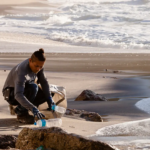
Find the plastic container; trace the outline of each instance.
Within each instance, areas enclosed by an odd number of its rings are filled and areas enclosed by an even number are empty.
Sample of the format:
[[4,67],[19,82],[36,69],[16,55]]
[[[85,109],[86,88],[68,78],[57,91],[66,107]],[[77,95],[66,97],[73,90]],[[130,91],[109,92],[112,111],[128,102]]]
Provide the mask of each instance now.
[[63,107],[58,106],[54,105],[52,105],[52,110],[53,110],[60,113],[64,114],[66,111],[67,110]]
[[62,124],[62,119],[60,118],[53,118],[55,119],[50,119],[46,120],[44,119],[38,120],[38,121],[33,124],[36,125],[40,127],[60,127]]

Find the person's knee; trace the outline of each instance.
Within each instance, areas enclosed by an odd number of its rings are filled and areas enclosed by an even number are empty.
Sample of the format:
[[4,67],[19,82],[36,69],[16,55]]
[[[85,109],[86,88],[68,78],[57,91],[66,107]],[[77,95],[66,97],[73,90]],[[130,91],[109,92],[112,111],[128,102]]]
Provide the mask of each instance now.
[[34,83],[30,84],[27,84],[25,87],[24,96],[31,102],[33,102],[38,92],[38,85]]
[[31,87],[33,91],[34,89],[37,93],[38,89],[38,85],[34,83],[35,84],[31,84]]
[[26,89],[31,91],[35,93],[37,93],[38,89],[38,85],[34,83],[30,84],[29,83],[26,87]]

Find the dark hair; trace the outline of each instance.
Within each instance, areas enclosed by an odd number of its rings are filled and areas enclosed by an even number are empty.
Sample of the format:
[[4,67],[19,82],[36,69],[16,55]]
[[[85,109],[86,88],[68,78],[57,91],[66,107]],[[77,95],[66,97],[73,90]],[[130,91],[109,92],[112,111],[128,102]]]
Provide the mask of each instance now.
[[36,60],[41,61],[45,61],[46,59],[45,55],[44,54],[44,49],[40,48],[39,50],[34,52],[31,57],[32,62],[33,61],[38,61]]

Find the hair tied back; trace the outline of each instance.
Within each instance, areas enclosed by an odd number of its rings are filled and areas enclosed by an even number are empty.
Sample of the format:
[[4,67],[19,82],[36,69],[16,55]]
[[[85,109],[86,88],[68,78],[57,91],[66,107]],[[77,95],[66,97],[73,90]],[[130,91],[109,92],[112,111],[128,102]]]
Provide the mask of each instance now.
[[40,48],[39,51],[40,52],[44,54],[44,49]]

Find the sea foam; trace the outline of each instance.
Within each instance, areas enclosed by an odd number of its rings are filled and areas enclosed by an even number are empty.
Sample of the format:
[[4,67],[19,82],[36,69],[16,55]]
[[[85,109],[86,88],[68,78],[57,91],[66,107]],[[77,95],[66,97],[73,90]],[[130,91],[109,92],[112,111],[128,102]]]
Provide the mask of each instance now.
[[[81,46],[92,47],[105,48],[126,49],[124,50],[130,49],[141,50],[145,49],[150,50],[150,23],[149,16],[150,2],[142,0],[97,0],[57,0],[55,1],[49,0],[49,4],[54,4],[49,6],[49,13],[41,13],[38,9],[34,9],[34,13],[21,14],[6,15],[0,16],[0,24],[1,26],[0,31],[7,32],[21,33],[23,34],[27,33],[31,34],[44,36],[45,39],[67,43],[72,45]],[[19,6],[15,9],[19,10]],[[29,9],[28,7],[23,9]],[[21,5],[20,9],[22,9]],[[52,6],[55,5],[55,7]]]
[[[148,119],[133,121],[117,124],[109,126],[99,129],[96,133],[96,135],[101,136],[120,136],[124,135],[129,136],[150,136],[150,129],[149,131],[150,125],[150,120],[148,117]],[[136,107],[150,114],[150,98],[145,98],[147,99],[143,99],[139,101],[135,104]]]

